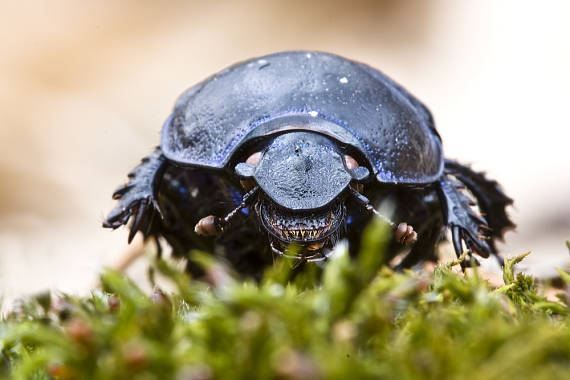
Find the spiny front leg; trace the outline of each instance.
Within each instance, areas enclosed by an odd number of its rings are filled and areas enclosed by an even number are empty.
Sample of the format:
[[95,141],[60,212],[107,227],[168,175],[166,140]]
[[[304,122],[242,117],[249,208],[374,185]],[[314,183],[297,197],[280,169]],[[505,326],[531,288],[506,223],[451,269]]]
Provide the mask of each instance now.
[[496,249],[494,243],[495,239],[502,239],[505,232],[510,229],[515,228],[515,225],[506,212],[507,207],[513,204],[513,200],[505,194],[497,181],[486,178],[485,174],[481,172],[477,172],[468,167],[451,160],[445,160],[445,173],[456,178],[460,183],[464,184],[477,200],[478,207],[485,216],[485,219],[488,225],[482,227],[492,239],[488,242],[494,252]]
[[157,200],[157,194],[160,178],[166,166],[166,159],[158,147],[153,153],[142,159],[142,163],[134,169],[128,175],[129,181],[124,185],[118,188],[113,194],[113,199],[118,200],[118,204],[109,214],[103,223],[103,227],[115,229],[127,223],[132,216],[133,220],[128,239],[129,244],[138,231],[142,231],[146,238],[151,227],[153,220],[156,215],[161,216],[161,212]]
[[444,175],[439,182],[439,189],[445,224],[451,229],[453,246],[458,258],[463,252],[463,241],[471,252],[486,258],[491,254],[497,254],[489,243],[490,237],[487,235],[490,229],[484,217],[474,211],[472,207],[477,205],[472,199],[462,192],[464,185],[449,175]]

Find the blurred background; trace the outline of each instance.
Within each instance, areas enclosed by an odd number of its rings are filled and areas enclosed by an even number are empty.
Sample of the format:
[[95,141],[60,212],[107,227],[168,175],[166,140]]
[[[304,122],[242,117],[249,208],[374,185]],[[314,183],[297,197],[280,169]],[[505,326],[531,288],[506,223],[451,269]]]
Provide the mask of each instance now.
[[[85,291],[92,286],[101,267],[116,265],[127,250],[126,228],[114,232],[100,228],[103,218],[112,207],[111,192],[126,179],[126,173],[159,143],[159,131],[177,96],[188,87],[234,62],[280,50],[303,49],[331,52],[375,66],[405,86],[432,109],[448,157],[456,158],[499,180],[516,205],[509,212],[519,228],[507,235],[501,251],[506,256],[534,252],[522,265],[524,270],[541,276],[553,275],[555,267],[568,267],[569,255],[564,241],[570,238],[570,138],[570,1],[377,1],[222,1],[35,1],[2,2],[0,16],[1,53],[0,61],[0,293],[4,299],[49,288],[76,293]],[[145,272],[140,263],[129,270],[136,274]]]

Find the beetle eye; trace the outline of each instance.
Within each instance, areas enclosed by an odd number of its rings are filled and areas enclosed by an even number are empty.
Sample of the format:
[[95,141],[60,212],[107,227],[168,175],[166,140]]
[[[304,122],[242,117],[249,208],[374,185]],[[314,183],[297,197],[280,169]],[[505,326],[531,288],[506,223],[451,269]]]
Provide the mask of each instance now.
[[347,169],[353,169],[359,166],[358,162],[351,156],[349,155],[345,155],[344,158]]
[[[245,163],[252,166],[248,166],[241,163],[236,166],[236,171],[238,174],[245,175],[247,174],[248,178],[252,176],[254,171],[252,167],[254,167],[258,165],[262,156],[261,152],[255,152],[246,159]],[[243,188],[248,191],[252,189],[256,184],[254,180],[250,178],[251,179],[245,179],[239,180]],[[245,169],[251,169],[246,172],[240,171],[244,168],[239,167],[243,165]]]
[[261,152],[255,152],[247,158],[246,163],[252,165],[252,166],[256,166],[259,164],[261,157]]

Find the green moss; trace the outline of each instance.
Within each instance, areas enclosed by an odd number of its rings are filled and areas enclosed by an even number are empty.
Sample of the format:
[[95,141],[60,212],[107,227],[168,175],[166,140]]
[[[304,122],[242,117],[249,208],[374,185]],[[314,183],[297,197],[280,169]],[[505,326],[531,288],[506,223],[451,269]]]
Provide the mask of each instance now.
[[[457,262],[439,266],[433,274],[396,273],[383,266],[383,247],[386,241],[385,227],[378,223],[365,230],[362,252],[356,261],[341,252],[322,269],[315,266],[295,277],[289,261],[280,262],[268,271],[260,283],[238,279],[221,263],[202,253],[195,252],[193,256],[205,269],[207,281],[191,279],[161,261],[153,268],[172,282],[177,290],[168,295],[157,288],[149,297],[123,275],[108,271],[101,276],[102,291],[94,290],[90,297],[78,298],[63,296],[52,298],[45,294],[25,302],[0,323],[0,377],[15,379],[274,379],[354,378],[389,379],[423,379],[570,378],[570,322],[568,318],[568,300],[562,296],[560,302],[549,301],[538,293],[534,278],[513,272],[513,267],[524,255],[506,261],[504,274],[505,286],[494,290],[475,273],[470,275],[457,274],[453,269]],[[561,271],[562,280],[570,287],[570,275]]]

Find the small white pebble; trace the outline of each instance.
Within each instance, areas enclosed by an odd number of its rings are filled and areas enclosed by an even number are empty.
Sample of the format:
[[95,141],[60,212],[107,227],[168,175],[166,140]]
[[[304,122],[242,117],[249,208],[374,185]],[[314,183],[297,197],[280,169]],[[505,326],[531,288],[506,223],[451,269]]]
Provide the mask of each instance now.
[[348,79],[345,77],[343,77],[339,79],[339,82],[344,84],[348,83]]
[[310,110],[309,115],[313,117],[317,117],[318,116],[318,112],[316,111],[311,111]]

